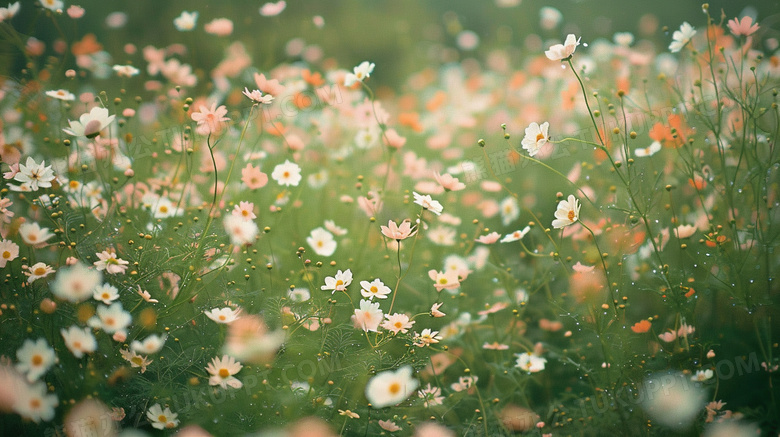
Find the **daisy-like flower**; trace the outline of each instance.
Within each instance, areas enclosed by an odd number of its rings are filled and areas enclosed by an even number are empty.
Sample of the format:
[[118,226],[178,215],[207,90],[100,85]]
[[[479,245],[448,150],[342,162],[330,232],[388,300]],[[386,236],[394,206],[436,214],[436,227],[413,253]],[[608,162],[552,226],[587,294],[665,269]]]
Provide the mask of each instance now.
[[37,223],[33,222],[34,223],[25,223],[20,226],[19,233],[25,243],[34,247],[38,247],[54,236],[54,234],[50,233],[48,228],[41,228]]
[[637,148],[634,150],[635,156],[640,157],[648,157],[653,155],[662,149],[662,145],[659,141],[655,141],[645,148]]
[[414,235],[417,231],[417,229],[412,229],[411,222],[408,220],[404,220],[399,227],[394,221],[390,220],[389,219],[387,227],[381,225],[380,227],[382,234],[388,238],[393,239],[397,241],[401,241]]
[[681,26],[679,30],[675,31],[672,36],[673,40],[668,49],[673,53],[678,53],[692,38],[696,34],[696,30],[687,22],[684,22]]
[[250,162],[246,167],[242,169],[242,176],[241,180],[248,188],[253,190],[256,189],[261,188],[266,185],[268,181],[268,177],[265,173],[261,172],[259,167],[254,167]]
[[40,420],[49,421],[53,419],[55,414],[55,408],[58,404],[57,396],[49,393],[47,385],[42,381],[26,387],[17,394],[13,404],[13,410],[24,418],[39,424]]
[[358,82],[363,82],[364,79],[368,78],[373,71],[376,64],[364,61],[353,69],[353,73],[349,73],[345,76],[344,83],[345,87],[350,87],[354,84]]
[[499,241],[502,243],[507,243],[517,241],[522,239],[530,230],[530,226],[526,226],[524,229],[515,231],[512,233],[506,235]]
[[75,137],[83,136],[90,139],[96,137],[104,129],[114,121],[115,115],[109,115],[108,109],[100,107],[94,107],[87,113],[82,114],[79,118],[79,121],[69,121],[69,128],[64,128],[63,131],[68,134]]
[[142,289],[140,285],[137,285],[138,289],[136,293],[140,295],[143,299],[145,301],[151,303],[157,303],[160,302],[156,299],[152,299],[150,293],[147,291]]
[[416,192],[413,192],[414,198],[414,203],[419,205],[437,215],[441,215],[443,210],[443,206],[437,201],[432,199],[430,195],[421,195]]
[[378,278],[371,282],[365,281],[361,281],[360,284],[362,288],[361,291],[361,295],[365,298],[371,300],[375,297],[379,299],[386,299],[392,290],[387,286]]
[[56,361],[56,356],[53,349],[49,345],[43,338],[33,341],[27,338],[21,348],[17,350],[17,355],[18,363],[15,368],[21,373],[26,374],[28,381],[33,382],[40,378],[40,376],[46,373]]
[[71,101],[75,100],[75,95],[68,91],[63,89],[55,90],[46,91],[45,94],[50,97],[60,100],[67,101]]
[[6,266],[8,262],[12,261],[18,257],[19,253],[19,246],[12,241],[4,239],[0,241],[0,269]]
[[541,148],[549,141],[549,122],[545,122],[540,125],[533,121],[525,130],[525,135],[521,143],[523,148],[532,156],[536,155]]
[[51,183],[55,178],[53,171],[51,166],[46,166],[43,160],[39,163],[36,163],[32,157],[28,157],[25,164],[19,164],[19,172],[15,174],[14,179],[15,180],[23,184],[27,184],[31,191],[36,191],[40,188],[48,188],[52,186]]
[[439,302],[432,305],[430,312],[433,317],[437,318],[446,316],[447,315],[439,310],[439,309],[443,304],[443,302]]
[[286,160],[284,163],[276,165],[271,176],[279,185],[288,186],[297,186],[302,178],[300,167],[295,163]]
[[70,328],[61,330],[61,334],[67,347],[73,354],[77,358],[82,358],[85,354],[92,353],[96,350],[97,344],[95,338],[89,328],[80,328],[77,326],[71,326]]
[[160,336],[155,334],[149,336],[142,341],[135,340],[131,343],[130,347],[133,352],[139,353],[150,354],[154,354],[160,351],[164,345],[167,338],[167,335]]
[[546,359],[529,352],[515,355],[517,356],[516,367],[520,368],[530,373],[535,373],[541,371],[545,369]]
[[560,229],[573,224],[578,221],[580,212],[581,205],[574,195],[569,195],[567,200],[561,200],[558,205],[555,214],[556,219],[552,221],[552,226],[557,229]]
[[61,12],[61,11],[64,6],[63,1],[61,0],[40,0],[41,5],[45,8],[50,10],[54,12]]
[[121,349],[120,353],[123,358],[130,363],[131,367],[141,368],[141,373],[144,373],[149,365],[154,361],[147,358],[147,357],[140,355],[135,352],[125,349]]
[[92,293],[92,298],[100,301],[107,305],[111,305],[111,303],[119,298],[119,290],[112,285],[108,284],[104,284],[102,285],[98,285]]
[[397,425],[396,424],[396,423],[389,420],[385,421],[386,420],[379,420],[378,423],[381,428],[387,431],[392,432],[400,431],[402,428]]
[[138,75],[140,72],[140,70],[130,65],[114,65],[112,68],[116,73],[118,77],[122,77],[129,78]]
[[218,323],[223,324],[229,324],[236,320],[241,310],[240,308],[233,309],[229,307],[222,308],[215,308],[209,311],[204,311],[204,314],[210,319]]
[[54,281],[51,285],[51,291],[56,297],[67,300],[73,303],[79,303],[93,296],[93,291],[102,281],[102,275],[99,271],[89,269],[80,262],[68,267],[62,268],[58,271]]
[[469,390],[478,380],[478,376],[464,376],[460,377],[458,382],[451,384],[452,391],[459,392]]
[[456,178],[447,173],[442,175],[438,171],[434,171],[434,179],[447,191],[458,191],[462,190],[466,188],[465,184],[461,182]]
[[351,284],[353,277],[351,270],[347,268],[347,270],[343,272],[339,269],[334,277],[325,277],[325,285],[321,286],[321,290],[332,290],[332,295],[337,291],[344,291]]
[[326,229],[333,234],[337,236],[343,236],[347,234],[348,230],[344,228],[337,226],[333,220],[325,220],[324,225],[325,229]]
[[[0,223],[10,223],[12,218],[16,214],[8,209],[14,203],[8,198],[2,198],[0,201]],[[18,167],[18,162],[14,166]]]
[[404,333],[408,332],[409,328],[410,330],[415,322],[416,321],[411,321],[407,315],[399,313],[394,313],[396,314],[390,315],[385,314],[386,320],[381,325],[381,327],[389,331],[393,332],[393,334]]
[[109,251],[108,250],[95,254],[100,259],[93,263],[98,271],[105,271],[110,274],[121,274],[125,273],[129,262],[118,258],[113,250]]
[[337,243],[334,239],[333,235],[322,227],[319,227],[312,230],[310,234],[306,239],[307,242],[317,255],[322,256],[331,256],[335,251],[337,247]]
[[174,25],[178,31],[190,31],[194,29],[196,25],[198,16],[198,11],[192,12],[183,11],[178,17],[173,20]]
[[213,386],[218,385],[224,388],[230,387],[238,389],[243,386],[242,382],[233,376],[243,368],[242,364],[229,355],[224,355],[221,359],[216,357],[212,359],[212,361],[206,368],[210,375],[209,380],[209,384]]
[[437,271],[432,269],[433,270],[429,270],[429,276],[434,282],[434,286],[438,292],[439,292],[445,289],[454,289],[460,287],[460,284],[457,271],[451,270],[444,272]]
[[697,382],[702,382],[710,379],[714,376],[714,372],[710,369],[705,369],[707,370],[698,370],[691,378],[692,381]]
[[256,89],[257,90],[250,91],[245,87],[243,94],[248,98],[254,102],[258,104],[271,104],[275,97],[269,94],[265,94],[261,91]]
[[365,390],[366,397],[373,408],[378,409],[395,405],[403,401],[413,394],[419,385],[419,381],[412,377],[413,370],[411,366],[407,365],[395,371],[388,371],[380,372],[370,379]]
[[172,412],[167,406],[164,410],[159,404],[155,404],[147,411],[146,415],[153,428],[162,430],[163,429],[171,429],[177,427],[179,423],[177,419],[177,414]]
[[20,3],[18,0],[17,2],[8,4],[8,7],[0,8],[0,22],[11,19],[18,13],[20,7]]
[[237,246],[242,246],[254,243],[256,237],[259,232],[259,228],[255,222],[251,220],[245,220],[242,216],[232,215],[225,216],[223,224],[225,229],[230,237],[231,243]]
[[197,122],[196,132],[201,135],[206,135],[219,133],[222,129],[223,123],[230,120],[226,115],[228,111],[224,105],[217,106],[214,102],[209,109],[202,104],[198,112],[193,112],[191,116],[193,121]]
[[551,46],[549,50],[545,51],[546,57],[551,60],[567,60],[572,56],[580,42],[580,38],[576,38],[575,34],[568,34],[564,44],[558,44]]
[[44,278],[49,275],[56,271],[50,266],[42,262],[39,262],[31,266],[24,268],[23,273],[28,277],[27,282],[31,283],[38,279]]
[[429,382],[426,388],[419,390],[418,393],[419,398],[423,399],[424,405],[427,408],[434,406],[443,404],[444,397],[442,394],[441,388],[432,386]]
[[100,328],[105,332],[111,334],[118,332],[123,332],[129,326],[132,321],[130,313],[124,310],[121,302],[116,302],[108,306],[99,306],[96,313],[87,323],[94,328]]
[[501,202],[499,206],[503,225],[507,226],[519,217],[520,213],[520,209],[516,198],[512,196],[508,196]]
[[253,211],[254,209],[254,205],[252,202],[242,201],[238,204],[240,205],[235,205],[232,211],[232,215],[241,217],[244,221],[255,220],[256,216]]
[[355,327],[362,329],[367,332],[369,331],[376,332],[383,318],[383,314],[378,302],[373,303],[368,300],[362,299],[360,302],[360,308],[354,310],[354,314],[351,318]]
[[748,16],[744,16],[742,19],[736,18],[729,20],[727,24],[729,28],[733,35],[738,36],[749,36],[756,32],[759,28],[758,23],[754,24],[752,17]]
[[421,333],[416,333],[412,343],[416,346],[421,347],[429,346],[429,345],[437,343],[442,339],[438,331],[433,331],[429,328],[425,328]]
[[492,232],[489,234],[480,236],[479,238],[475,239],[475,241],[484,244],[493,244],[498,241],[501,236],[502,235],[497,232]]

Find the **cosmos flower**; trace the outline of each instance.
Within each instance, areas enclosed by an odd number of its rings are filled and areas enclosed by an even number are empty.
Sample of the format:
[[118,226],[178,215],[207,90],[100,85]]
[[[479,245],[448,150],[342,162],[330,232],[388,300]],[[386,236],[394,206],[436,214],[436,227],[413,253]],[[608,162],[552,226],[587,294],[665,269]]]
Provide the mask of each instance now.
[[163,429],[171,429],[177,427],[179,423],[177,419],[177,414],[172,412],[167,406],[164,410],[159,404],[154,404],[146,413],[147,417],[153,428],[162,430]]
[[417,232],[416,228],[413,230],[411,226],[411,222],[408,220],[403,221],[399,227],[394,221],[390,220],[388,222],[388,227],[380,226],[382,234],[388,238],[393,239],[399,241],[406,239],[413,235]]
[[580,210],[581,206],[574,195],[569,195],[567,200],[561,200],[558,205],[555,214],[556,219],[552,221],[552,226],[557,229],[560,229],[573,224],[579,219]]
[[64,128],[63,131],[68,134],[75,137],[83,136],[90,139],[99,135],[101,131],[111,124],[115,120],[115,115],[109,115],[108,109],[101,107],[93,107],[89,113],[85,113],[79,117],[79,121],[69,121],[69,128]]
[[679,30],[675,31],[672,36],[673,40],[669,46],[669,50],[673,53],[679,52],[691,39],[696,33],[696,31],[688,22],[684,22],[681,26]]
[[321,286],[321,290],[332,290],[332,295],[336,291],[344,291],[351,283],[353,278],[351,270],[349,269],[343,271],[339,270],[334,277],[325,277],[325,285]]
[[27,184],[31,191],[36,191],[40,188],[48,188],[52,186],[51,182],[55,179],[55,177],[51,166],[46,166],[43,160],[39,163],[36,163],[32,157],[28,157],[25,164],[19,164],[19,172],[15,174],[14,179],[15,180],[23,184]]
[[547,58],[554,61],[557,60],[565,60],[571,57],[580,43],[580,38],[576,38],[575,34],[568,34],[564,44],[558,44],[551,46],[549,50],[545,51]]
[[368,383],[365,390],[366,397],[374,408],[379,409],[390,406],[396,405],[404,400],[414,393],[420,383],[412,377],[412,367],[407,365],[398,369],[397,371],[386,371],[376,374]]
[[334,239],[333,235],[322,227],[319,227],[312,230],[310,234],[306,239],[307,242],[317,255],[322,256],[332,256],[337,247],[337,243]]
[[216,357],[212,359],[212,361],[206,368],[210,375],[209,380],[209,385],[218,385],[226,389],[229,386],[237,389],[242,387],[243,383],[233,376],[243,368],[242,364],[230,356],[224,355],[221,359]]
[[376,64],[364,61],[353,69],[353,73],[349,73],[345,76],[344,83],[345,87],[349,87],[358,82],[363,82],[364,79],[368,78],[373,71]]
[[525,136],[521,142],[523,149],[529,152],[530,157],[536,155],[541,148],[549,141],[549,122],[545,122],[540,125],[533,121],[525,130]]
[[198,12],[192,12],[182,11],[182,13],[173,21],[174,25],[178,31],[190,31],[195,28],[198,16]]

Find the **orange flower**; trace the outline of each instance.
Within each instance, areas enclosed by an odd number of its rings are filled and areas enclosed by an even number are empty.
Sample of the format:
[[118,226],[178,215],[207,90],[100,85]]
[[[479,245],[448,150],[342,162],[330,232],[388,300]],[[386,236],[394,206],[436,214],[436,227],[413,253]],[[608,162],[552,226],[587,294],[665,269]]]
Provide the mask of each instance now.
[[303,80],[309,84],[313,87],[319,87],[325,84],[325,81],[322,76],[320,72],[314,72],[314,73],[307,69],[303,69],[301,73]]
[[71,52],[76,56],[86,55],[98,52],[102,50],[103,46],[97,42],[96,36],[91,33],[86,35],[79,41],[72,44]]
[[652,325],[651,322],[645,319],[638,322],[631,327],[631,330],[635,333],[645,333],[649,331]]

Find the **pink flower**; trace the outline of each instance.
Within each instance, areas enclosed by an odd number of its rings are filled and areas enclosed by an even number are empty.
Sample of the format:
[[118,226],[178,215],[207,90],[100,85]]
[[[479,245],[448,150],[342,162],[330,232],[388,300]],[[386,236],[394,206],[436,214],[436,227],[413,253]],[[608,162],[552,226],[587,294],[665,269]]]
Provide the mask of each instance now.
[[677,337],[676,333],[672,331],[669,331],[662,334],[658,335],[659,339],[660,339],[666,342],[670,342],[674,341]]
[[255,205],[251,202],[241,201],[239,205],[235,205],[235,206],[232,212],[233,215],[238,216],[242,218],[246,221],[255,219],[256,217],[253,211]]
[[84,8],[74,5],[72,5],[67,9],[67,13],[70,18],[74,19],[78,19],[84,16],[85,12]]
[[209,23],[205,24],[204,29],[207,33],[213,34],[217,36],[227,36],[233,33],[233,22],[226,18],[219,18],[213,20]]
[[443,302],[441,302],[433,304],[430,311],[432,316],[436,318],[440,317],[444,317],[446,314],[440,311],[439,309],[443,304]]
[[474,241],[476,241],[480,243],[487,244],[493,244],[498,241],[501,236],[502,235],[497,232],[491,232],[490,234],[481,236]]
[[406,220],[405,219],[399,227],[395,222],[390,220],[387,227],[384,226],[380,226],[382,234],[388,238],[393,239],[398,241],[403,240],[415,234],[417,231],[416,229],[412,230],[410,221]]
[[[358,197],[358,204],[365,214],[369,217],[375,216],[382,208],[382,201],[375,195],[370,198],[362,196]],[[372,192],[368,194],[373,194]]]
[[263,94],[261,90],[257,90],[249,91],[245,86],[245,90],[243,92],[244,95],[256,103],[263,104],[271,104],[274,98],[271,94]]
[[456,178],[446,173],[442,175],[437,171],[434,171],[434,177],[437,182],[447,191],[457,191],[465,189],[465,184],[461,182]]
[[736,36],[749,36],[756,32],[759,28],[759,24],[753,24],[753,19],[748,16],[744,16],[741,20],[737,18],[731,19],[727,24],[731,32]]
[[259,10],[260,15],[267,17],[270,17],[278,15],[286,8],[286,1],[282,0],[275,3],[270,2],[263,5]]
[[264,173],[260,171],[259,167],[255,167],[249,162],[246,167],[242,169],[242,176],[241,181],[250,189],[256,189],[264,187],[268,181],[268,176]]
[[493,350],[505,350],[509,349],[509,346],[505,344],[501,344],[497,342],[489,343],[485,342],[482,347],[484,348],[482,349]]
[[224,105],[217,107],[215,102],[213,103],[210,109],[202,105],[201,104],[199,112],[194,112],[191,116],[192,120],[197,122],[196,132],[201,135],[215,134],[221,131],[223,122],[231,120],[225,116],[228,111]]
[[438,292],[444,289],[452,289],[460,287],[460,283],[458,277],[457,271],[451,270],[444,272],[439,272],[433,269],[428,271],[429,276],[434,282],[434,286]]
[[274,79],[267,79],[265,75],[256,73],[254,75],[254,79],[258,89],[264,93],[273,95],[274,96],[279,96],[284,92],[285,88],[278,80]]
[[407,140],[406,138],[401,136],[393,129],[387,129],[383,137],[385,144],[389,147],[395,149],[399,149],[404,146]]

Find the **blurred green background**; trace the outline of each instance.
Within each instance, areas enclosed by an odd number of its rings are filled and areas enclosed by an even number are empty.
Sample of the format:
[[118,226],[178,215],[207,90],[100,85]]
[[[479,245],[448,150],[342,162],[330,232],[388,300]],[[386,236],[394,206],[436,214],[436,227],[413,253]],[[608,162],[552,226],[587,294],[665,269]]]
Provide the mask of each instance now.
[[[174,43],[184,43],[191,51],[182,60],[201,70],[202,77],[224,57],[223,50],[232,41],[243,41],[253,59],[253,65],[262,71],[295,58],[285,55],[285,46],[291,39],[300,38],[308,46],[317,45],[326,57],[335,59],[340,66],[350,68],[363,60],[371,60],[379,66],[372,77],[377,84],[395,87],[410,73],[427,67],[471,57],[481,60],[493,49],[509,49],[515,60],[530,51],[536,54],[551,41],[561,41],[568,32],[583,36],[583,43],[600,38],[610,39],[615,32],[627,31],[655,42],[661,47],[668,46],[673,31],[685,20],[699,28],[705,23],[701,2],[689,0],[632,1],[618,0],[461,0],[455,1],[381,0],[292,0],[278,17],[262,17],[258,11],[263,1],[254,0],[135,1],[130,2],[83,0],[78,4],[86,9],[86,16],[75,21],[66,16],[58,17],[61,31],[69,41],[79,40],[87,33],[94,33],[112,56],[112,63],[131,63],[144,66],[140,53],[130,56],[123,53],[123,45],[133,42],[139,49],[149,44],[161,47]],[[759,0],[751,2],[721,0],[709,3],[712,17],[719,20],[721,8],[729,18],[745,14],[757,17],[763,32],[770,32],[780,39],[780,2],[776,0]],[[32,35],[46,42],[52,42],[61,33],[48,18],[41,16],[37,2],[23,0],[20,14],[11,21],[15,28],[26,35]],[[0,43],[0,74],[19,77],[24,61],[17,50],[4,38]],[[229,17],[235,24],[234,34],[228,37],[218,37],[205,33],[202,26],[213,18]],[[172,22],[183,10],[199,12],[197,28],[190,32],[178,32]],[[555,7],[564,18],[556,29],[544,30],[540,23],[540,9],[545,6]],[[456,37],[463,30],[473,31],[480,39],[479,45],[470,51],[457,48]],[[127,14],[127,24],[121,28],[108,28],[105,17],[116,10]],[[325,27],[317,28],[311,19],[318,15],[324,18]],[[497,3],[519,3],[510,7],[500,7]]]

